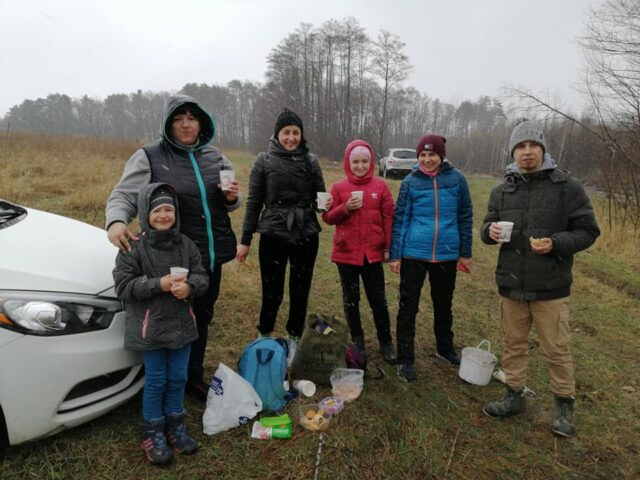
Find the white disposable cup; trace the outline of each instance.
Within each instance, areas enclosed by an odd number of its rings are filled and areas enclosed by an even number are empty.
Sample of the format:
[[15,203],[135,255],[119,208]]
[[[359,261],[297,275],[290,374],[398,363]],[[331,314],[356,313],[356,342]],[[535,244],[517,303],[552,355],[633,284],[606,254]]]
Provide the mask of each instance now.
[[317,192],[318,205],[318,209],[326,211],[327,209],[327,202],[330,197],[330,193],[324,192]]
[[500,221],[496,224],[501,227],[500,242],[505,243],[510,241],[512,232],[514,226],[514,222],[504,221]]
[[306,380],[298,380],[293,382],[293,387],[306,397],[312,397],[316,392],[316,386],[313,382]]
[[358,198],[361,200],[363,200],[363,191],[352,191],[351,194],[352,197]]
[[186,278],[189,272],[189,269],[181,267],[170,267],[170,274],[173,280],[174,279]]
[[221,188],[224,192],[225,191],[229,190],[231,184],[235,179],[235,171],[233,170],[221,170],[220,173],[220,178]]

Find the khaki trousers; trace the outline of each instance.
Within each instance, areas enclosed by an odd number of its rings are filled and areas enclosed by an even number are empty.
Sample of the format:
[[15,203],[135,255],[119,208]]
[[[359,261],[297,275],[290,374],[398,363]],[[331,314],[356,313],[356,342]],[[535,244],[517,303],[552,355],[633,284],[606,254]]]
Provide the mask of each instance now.
[[532,324],[534,324],[538,335],[542,353],[547,363],[550,375],[551,389],[556,396],[571,397],[575,396],[575,386],[573,364],[570,349],[569,308],[570,302],[569,297],[551,300],[523,302],[500,296],[500,320],[503,333],[503,352],[501,364],[506,376],[506,384],[514,390],[521,390],[526,384],[529,349],[528,338]]

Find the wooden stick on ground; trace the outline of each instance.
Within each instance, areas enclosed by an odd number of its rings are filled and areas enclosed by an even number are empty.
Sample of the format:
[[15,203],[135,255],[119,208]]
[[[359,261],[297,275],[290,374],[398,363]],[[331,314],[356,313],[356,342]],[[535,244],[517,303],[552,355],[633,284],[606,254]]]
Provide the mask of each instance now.
[[443,479],[446,479],[448,472],[449,469],[451,464],[452,458],[455,448],[460,430],[460,427],[458,427],[449,457],[445,472]]

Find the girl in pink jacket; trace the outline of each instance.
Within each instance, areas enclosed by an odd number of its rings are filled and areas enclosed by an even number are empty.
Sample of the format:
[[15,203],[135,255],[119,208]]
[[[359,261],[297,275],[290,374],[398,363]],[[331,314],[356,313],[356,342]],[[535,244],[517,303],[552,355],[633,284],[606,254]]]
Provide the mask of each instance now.
[[388,259],[392,221],[394,212],[394,203],[392,195],[384,180],[374,177],[375,165],[373,148],[366,142],[361,140],[355,140],[346,147],[344,158],[344,167],[346,178],[334,184],[331,189],[333,201],[329,210],[323,214],[323,220],[330,225],[336,225],[333,241],[331,260],[337,265],[343,293],[343,305],[353,344],[364,353],[364,334],[361,323],[359,306],[360,294],[359,278],[361,277],[369,304],[372,310],[381,352],[385,361],[393,365],[397,359],[393,348],[388,310],[385,293],[384,271],[382,263]]

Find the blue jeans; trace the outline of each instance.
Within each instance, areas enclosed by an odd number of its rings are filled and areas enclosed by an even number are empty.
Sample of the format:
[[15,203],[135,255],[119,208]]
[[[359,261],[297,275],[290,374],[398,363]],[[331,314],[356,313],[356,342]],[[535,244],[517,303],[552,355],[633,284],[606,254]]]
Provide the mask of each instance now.
[[145,370],[145,381],[143,389],[142,409],[143,417],[146,421],[160,418],[167,414],[178,414],[184,411],[184,395],[187,378],[187,370],[191,344],[187,345],[177,350],[164,349],[145,351],[143,355]]

